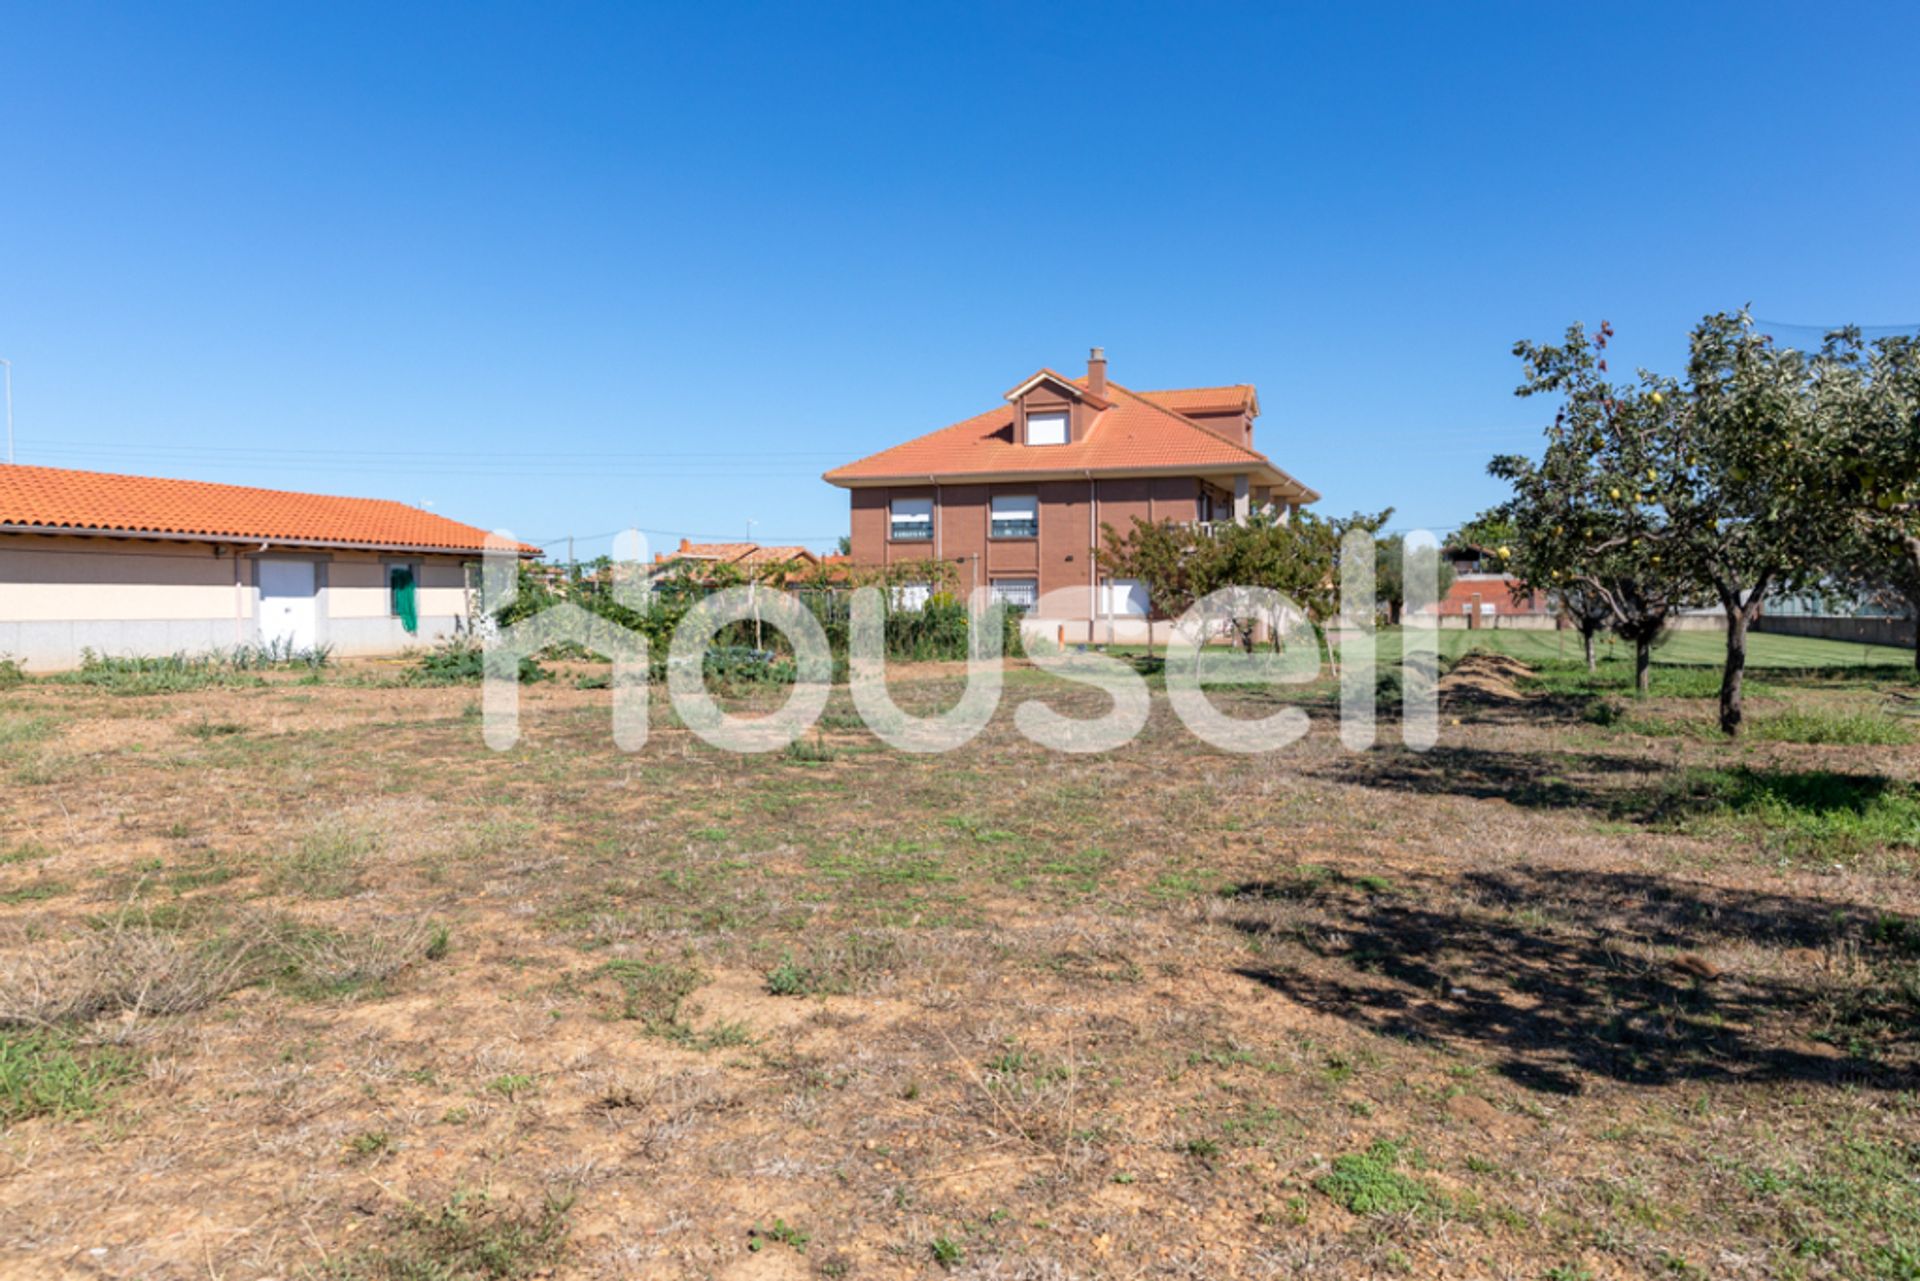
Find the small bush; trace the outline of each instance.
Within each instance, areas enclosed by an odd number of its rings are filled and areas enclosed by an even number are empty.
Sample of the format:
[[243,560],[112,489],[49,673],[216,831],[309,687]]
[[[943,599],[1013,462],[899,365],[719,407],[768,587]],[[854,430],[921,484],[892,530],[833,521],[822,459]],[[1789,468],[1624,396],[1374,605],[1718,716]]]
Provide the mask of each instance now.
[[113,1014],[178,1014],[201,1008],[252,979],[258,939],[219,939],[197,944],[124,917],[94,932],[59,944],[40,945],[28,953],[0,962],[0,1026],[44,1027],[60,1023],[78,1023]]
[[1582,720],[1588,723],[1604,727],[1610,727],[1620,724],[1626,717],[1626,707],[1614,698],[1602,697],[1590,701],[1582,712]]
[[308,999],[365,997],[383,995],[389,982],[422,960],[434,960],[446,954],[446,928],[423,920],[353,932],[288,925],[277,932],[272,944],[279,961],[278,982],[294,995]]
[[[413,667],[402,678],[406,684],[433,686],[478,683],[486,676],[485,647],[479,641],[466,637],[448,640],[417,657]],[[529,684],[550,679],[553,673],[531,656],[518,660],[518,681]]]
[[621,990],[620,1018],[641,1022],[650,1034],[677,1035],[684,1031],[678,1021],[683,1001],[706,980],[701,972],[691,967],[625,958],[606,962],[594,972],[595,977],[611,979]]
[[28,678],[21,664],[9,655],[0,655],[0,689],[23,683]]
[[1363,1153],[1347,1154],[1335,1159],[1329,1173],[1316,1180],[1315,1188],[1356,1215],[1413,1211],[1432,1205],[1438,1200],[1432,1189],[1422,1182],[1398,1171],[1401,1153],[1400,1145],[1381,1139]]

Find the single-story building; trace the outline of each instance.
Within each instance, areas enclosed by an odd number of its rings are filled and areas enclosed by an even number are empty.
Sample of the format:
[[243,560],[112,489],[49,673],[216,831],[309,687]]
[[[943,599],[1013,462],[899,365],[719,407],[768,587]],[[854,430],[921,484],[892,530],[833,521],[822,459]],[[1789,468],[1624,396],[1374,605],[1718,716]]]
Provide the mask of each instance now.
[[389,654],[452,636],[467,629],[488,532],[396,501],[306,494],[222,484],[9,464],[0,466],[0,652],[39,672],[77,667],[85,650],[110,655],[201,653],[261,644],[328,649],[338,657]]

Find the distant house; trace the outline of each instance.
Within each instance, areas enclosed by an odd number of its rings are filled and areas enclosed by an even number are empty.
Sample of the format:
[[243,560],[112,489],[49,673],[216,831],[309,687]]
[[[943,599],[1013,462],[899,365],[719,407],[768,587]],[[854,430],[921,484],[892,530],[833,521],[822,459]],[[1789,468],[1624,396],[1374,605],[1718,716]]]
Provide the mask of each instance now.
[[1254,448],[1253,425],[1261,410],[1252,385],[1135,392],[1109,380],[1104,352],[1094,348],[1084,377],[1071,378],[1043,368],[1004,393],[1002,406],[825,473],[826,481],[850,490],[852,560],[864,566],[933,560],[953,563],[962,593],[986,587],[994,599],[1027,608],[1030,627],[1069,640],[1145,639],[1149,604],[1141,583],[1102,576],[1095,561],[1104,523],[1126,532],[1135,518],[1156,522],[1242,521],[1262,508],[1283,518],[1320,497]]
[[682,566],[697,571],[703,566],[730,566],[743,572],[765,567],[798,563],[802,568],[820,565],[821,557],[799,545],[765,546],[750,542],[695,543],[682,538],[676,551],[655,554],[655,576]]
[[469,573],[485,547],[488,532],[395,501],[307,494],[230,485],[19,465],[0,465],[0,652],[43,671],[75,667],[86,650],[113,655],[203,652],[266,643],[302,648],[325,646],[342,656],[387,654],[449,636],[465,628],[469,614]]
[[1447,594],[1437,603],[1441,626],[1475,628],[1501,626],[1553,627],[1556,612],[1544,597],[1525,591],[1514,576],[1505,571],[1495,551],[1458,543],[1444,549],[1443,554],[1453,567],[1455,578]]

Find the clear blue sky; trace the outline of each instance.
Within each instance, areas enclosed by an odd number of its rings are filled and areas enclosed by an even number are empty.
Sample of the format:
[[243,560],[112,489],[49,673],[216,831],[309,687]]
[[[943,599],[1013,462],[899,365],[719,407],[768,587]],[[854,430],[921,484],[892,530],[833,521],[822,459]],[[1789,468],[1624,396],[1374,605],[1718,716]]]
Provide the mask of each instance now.
[[391,497],[541,541],[637,526],[675,532],[829,543],[846,529],[846,496],[817,479],[823,469],[978,411],[1039,364],[1078,368],[1090,343],[1107,346],[1115,380],[1138,387],[1254,381],[1263,397],[1257,442],[1340,511],[1396,505],[1396,526],[1451,527],[1495,498],[1485,457],[1535,443],[1545,406],[1513,400],[1512,341],[1606,317],[1620,330],[1622,363],[1677,364],[1686,327],[1704,311],[1746,303],[1773,321],[1899,324],[1920,320],[1920,5],[1607,5],[1255,6],[771,6],[12,5],[0,12],[0,356],[14,361],[19,460]]

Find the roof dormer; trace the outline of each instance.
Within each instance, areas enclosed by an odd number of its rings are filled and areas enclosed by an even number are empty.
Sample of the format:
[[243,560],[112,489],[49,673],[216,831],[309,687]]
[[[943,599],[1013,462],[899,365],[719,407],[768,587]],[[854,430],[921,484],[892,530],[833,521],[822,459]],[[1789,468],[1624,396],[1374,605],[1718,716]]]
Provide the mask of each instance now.
[[1086,438],[1099,414],[1113,403],[1104,395],[1106,389],[1104,352],[1099,348],[1092,349],[1086,386],[1046,368],[1042,369],[1004,395],[1014,405],[1013,440],[1016,445],[1039,448],[1077,443]]

